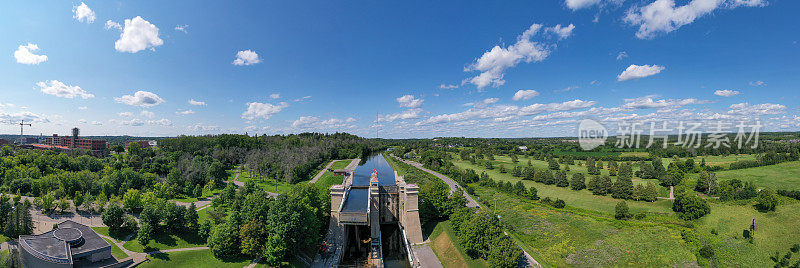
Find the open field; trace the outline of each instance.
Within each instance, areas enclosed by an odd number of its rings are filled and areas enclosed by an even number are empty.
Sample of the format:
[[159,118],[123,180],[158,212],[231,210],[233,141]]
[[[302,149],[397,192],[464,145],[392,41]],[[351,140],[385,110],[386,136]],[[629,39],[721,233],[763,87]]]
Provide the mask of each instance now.
[[[323,191],[328,191],[332,185],[341,184],[344,178],[336,175],[332,172],[326,170],[320,178],[315,182],[315,186],[319,189]],[[338,160],[331,165],[330,169],[342,169],[346,167],[353,160],[347,159],[345,160]]]
[[[192,251],[186,251],[154,254],[150,256],[150,261],[141,264],[137,267],[166,267],[177,268],[184,267],[188,268],[209,267],[233,267],[240,268],[249,264],[253,260],[245,258],[242,258],[230,260],[217,260],[209,250],[194,250]],[[267,267],[260,264],[256,267]]]
[[251,180],[255,182],[256,186],[265,191],[280,194],[284,193],[290,190],[292,186],[292,184],[284,182],[277,181],[273,179],[253,178],[248,172],[243,169],[237,181],[244,182]]
[[766,166],[734,170],[728,170],[716,172],[717,181],[735,179],[754,182],[758,188],[766,188],[790,190],[800,190],[800,161],[793,161],[791,162],[786,162],[775,165]]
[[[547,185],[533,181],[525,180],[511,176],[509,173],[500,173],[497,168],[488,171],[481,166],[472,165],[468,162],[460,161],[453,161],[456,166],[463,169],[468,168],[473,169],[480,173],[484,171],[494,180],[509,181],[513,183],[520,181],[527,187],[533,186],[537,188],[539,197],[544,197],[559,198],[565,201],[567,205],[578,208],[597,211],[609,215],[613,215],[616,203],[620,201],[609,196],[604,196],[594,195],[586,189],[579,191],[574,191],[567,187],[558,187],[554,185]],[[671,201],[667,200],[659,200],[655,202],[635,201],[627,201],[632,213],[643,212],[660,213],[670,215],[674,214],[671,209]],[[642,183],[647,181],[636,178],[634,183]],[[668,195],[668,190],[659,192]],[[521,165],[526,165],[527,160]],[[567,175],[571,178],[571,174]],[[659,187],[665,189],[664,187]]]
[[112,256],[118,260],[120,260],[128,257],[129,256],[112,241],[108,239],[104,238],[111,246],[111,252]]
[[182,248],[199,247],[206,246],[206,241],[195,235],[180,234],[176,235],[175,234],[163,233],[166,231],[158,231],[153,236],[153,238],[146,249],[135,239],[124,244],[125,248],[131,251],[138,252],[142,252],[160,250]]
[[556,209],[527,200],[511,196],[489,189],[474,185],[477,196],[484,200],[497,201],[497,211],[509,228],[507,229],[512,236],[522,242],[522,246],[538,261],[546,267],[576,266],[580,267],[611,266],[672,267],[696,262],[695,250],[683,241],[680,234],[680,228],[673,225],[662,225],[657,223],[616,221],[612,218],[586,216],[581,213],[575,213],[569,209]]
[[425,230],[431,232],[428,238],[430,247],[432,248],[437,257],[444,267],[489,267],[486,261],[481,259],[475,260],[468,256],[462,247],[457,244],[456,240],[456,236],[449,221],[436,222],[424,225]]
[[[695,229],[713,245],[716,251],[716,258],[718,263],[725,267],[771,267],[775,264],[768,258],[778,250],[782,256],[793,244],[800,243],[800,202],[784,199],[787,204],[780,204],[775,212],[763,213],[757,211],[750,205],[735,205],[711,203],[711,213],[698,220]],[[743,230],[749,227],[754,218],[758,227],[752,244],[748,243],[742,236]],[[712,229],[716,231],[718,235],[711,234]],[[792,263],[796,261],[798,257],[794,257]]]

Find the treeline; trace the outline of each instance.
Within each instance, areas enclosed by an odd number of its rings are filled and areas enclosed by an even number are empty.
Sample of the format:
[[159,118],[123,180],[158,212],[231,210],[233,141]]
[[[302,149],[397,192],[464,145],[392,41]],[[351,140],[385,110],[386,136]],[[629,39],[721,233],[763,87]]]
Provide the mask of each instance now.
[[504,234],[503,228],[502,224],[496,215],[486,210],[476,210],[464,207],[455,211],[450,217],[452,227],[456,235],[456,242],[465,250],[466,254],[475,259],[485,259],[489,263],[490,267],[518,267],[522,256],[522,251],[511,238]]

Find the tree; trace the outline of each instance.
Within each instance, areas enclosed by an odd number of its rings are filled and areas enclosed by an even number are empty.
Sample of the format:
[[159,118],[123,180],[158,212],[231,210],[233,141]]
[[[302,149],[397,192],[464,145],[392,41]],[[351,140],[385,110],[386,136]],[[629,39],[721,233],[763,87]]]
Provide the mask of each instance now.
[[189,230],[197,230],[198,226],[198,223],[199,215],[197,214],[196,207],[192,202],[187,210],[186,208],[186,210],[184,216],[184,221],[185,227]]
[[198,236],[203,239],[207,240],[211,234],[213,225],[213,224],[211,220],[212,219],[206,218],[200,225],[198,229]]
[[561,187],[568,187],[569,185],[569,181],[567,177],[566,172],[563,170],[559,170],[555,172],[555,182],[556,186]]
[[626,202],[625,201],[621,201],[616,205],[615,210],[615,218],[619,220],[630,218],[630,214],[628,206]]
[[144,209],[140,212],[139,218],[141,222],[146,223],[152,227],[159,226],[161,219],[161,211],[155,205],[149,204],[144,207]]
[[630,199],[633,194],[633,188],[634,188],[632,180],[623,176],[619,176],[612,186],[612,197],[619,199]]
[[84,201],[84,197],[79,190],[75,193],[75,197],[73,198],[73,202],[76,209],[77,210],[82,206],[85,200]]
[[229,217],[226,223],[215,226],[208,240],[208,246],[215,257],[222,259],[232,257],[240,254],[239,243],[238,227],[234,218],[235,217]]
[[574,190],[578,191],[586,188],[584,175],[581,173],[574,173],[572,179],[572,180],[570,185],[572,190]]
[[506,173],[507,171],[504,165],[499,165],[498,170],[501,173]]
[[242,254],[252,257],[262,256],[264,254],[265,250],[266,239],[269,238],[265,232],[265,229],[260,221],[252,220],[242,226],[239,231],[239,239],[241,242],[241,250]]
[[125,209],[132,212],[141,209],[142,205],[142,196],[139,190],[133,189],[128,189],[123,196],[122,204]]
[[203,194],[203,189],[199,183],[198,185],[196,185],[193,191],[193,193],[194,197],[198,198],[202,198]]
[[117,231],[122,226],[123,222],[123,215],[124,213],[121,207],[114,203],[113,203],[102,213],[102,220],[105,225],[108,226],[110,230]]
[[184,227],[185,207],[178,205],[173,203],[166,206],[163,212],[163,221],[167,229],[173,231],[181,231]]
[[522,256],[522,251],[511,239],[506,236],[497,236],[492,239],[490,250],[489,249],[487,260],[491,267],[511,268],[519,266],[519,261]]
[[598,195],[606,195],[610,193],[611,193],[613,184],[609,176],[596,176],[593,181],[595,181],[592,189],[591,190],[593,194]]
[[143,223],[139,229],[137,235],[137,239],[142,246],[146,248],[147,248],[148,243],[152,240],[153,228],[150,224],[146,223]]
[[67,210],[71,207],[70,201],[64,198],[61,198],[58,202],[58,208],[63,212]]
[[697,181],[694,190],[700,192],[705,193],[709,195],[716,189],[717,185],[716,177],[714,173],[710,173],[706,171],[701,171],[700,176]]
[[529,198],[532,200],[537,200],[539,199],[538,194],[538,190],[533,186],[532,185],[529,189],[527,196]]
[[692,220],[697,219],[702,217],[710,212],[710,208],[706,201],[695,195],[689,192],[684,191],[678,194],[675,199],[673,203],[673,211],[677,212],[679,217],[685,220]]
[[548,156],[547,160],[549,169],[554,170],[559,170],[559,165],[557,161],[551,156]]
[[756,200],[757,202],[756,206],[758,210],[762,212],[775,211],[776,207],[777,207],[778,201],[777,197],[775,193],[772,189],[766,188],[759,192]]

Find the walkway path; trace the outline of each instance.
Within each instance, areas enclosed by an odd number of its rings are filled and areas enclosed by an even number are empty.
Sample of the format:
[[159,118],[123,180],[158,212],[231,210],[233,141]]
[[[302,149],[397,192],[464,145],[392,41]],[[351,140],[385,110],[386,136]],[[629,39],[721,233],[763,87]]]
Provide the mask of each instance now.
[[426,267],[424,268],[433,267],[443,267],[440,261],[428,244],[418,244],[412,246],[412,250],[420,267]]
[[[422,164],[412,161],[408,160],[404,160],[398,157],[391,155],[394,158],[405,163],[413,166],[421,170],[431,174],[443,180],[450,188],[450,193],[452,193],[461,187],[455,182],[455,181],[448,177],[437,172],[428,169],[423,167]],[[480,204],[475,201],[465,190],[463,194],[467,201],[467,207],[475,208],[476,207],[481,207]]]
[[203,250],[207,250],[211,248],[208,247],[193,247],[189,248],[181,248],[171,249],[152,251],[145,253],[149,255],[160,253],[178,252],[185,251]]
[[673,200],[675,199],[674,196],[674,186],[670,186],[670,190],[669,197],[657,197],[657,199]]
[[316,176],[308,183],[315,183],[330,167],[334,163],[339,160],[332,160],[321,170],[316,174]]

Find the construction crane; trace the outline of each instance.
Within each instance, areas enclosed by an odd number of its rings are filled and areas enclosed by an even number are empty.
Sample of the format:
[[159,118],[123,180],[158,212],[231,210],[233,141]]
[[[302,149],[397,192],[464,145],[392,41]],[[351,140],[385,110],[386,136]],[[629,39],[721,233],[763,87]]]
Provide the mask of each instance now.
[[25,123],[24,120],[22,120],[18,123],[11,121],[6,122],[10,124],[19,125],[20,127],[20,136],[19,141],[21,145],[23,142],[24,133],[23,129],[25,125],[26,126],[32,127],[32,124],[28,123]]

